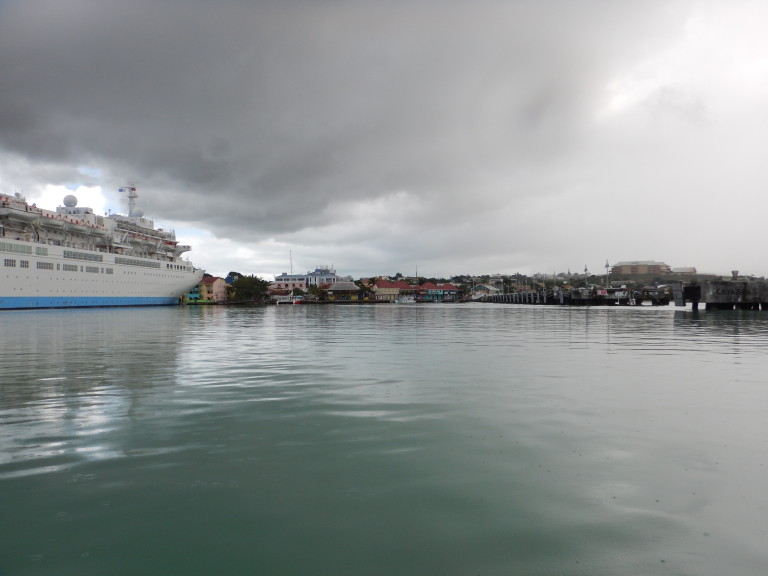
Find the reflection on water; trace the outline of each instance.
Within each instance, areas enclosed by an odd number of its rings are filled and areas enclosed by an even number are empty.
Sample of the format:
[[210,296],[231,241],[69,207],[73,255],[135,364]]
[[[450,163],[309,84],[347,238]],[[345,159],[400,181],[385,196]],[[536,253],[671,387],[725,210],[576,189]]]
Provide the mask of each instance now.
[[12,312],[2,316],[4,331],[0,361],[3,377],[0,385],[3,428],[15,431],[0,453],[0,478],[61,470],[88,459],[111,458],[119,454],[110,443],[90,443],[84,437],[105,438],[109,431],[121,427],[123,419],[133,417],[143,397],[175,382],[177,341],[189,317],[175,309],[164,309],[158,314],[121,310],[48,311]]
[[0,550],[0,574],[194,574],[252,572],[294,574],[685,574],[758,573],[768,560],[762,545],[768,529],[765,494],[764,344],[768,322],[759,312],[695,312],[663,308],[570,308],[476,304],[468,305],[148,309],[3,313],[0,398],[0,530],[11,535]]

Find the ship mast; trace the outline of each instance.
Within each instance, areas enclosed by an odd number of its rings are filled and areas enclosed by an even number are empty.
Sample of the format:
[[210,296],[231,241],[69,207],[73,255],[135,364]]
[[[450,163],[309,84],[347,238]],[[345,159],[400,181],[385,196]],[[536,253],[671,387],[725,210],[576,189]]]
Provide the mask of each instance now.
[[138,196],[135,185],[130,184],[119,188],[119,192],[127,192],[128,196],[128,216],[130,217],[134,216],[135,208],[135,201]]

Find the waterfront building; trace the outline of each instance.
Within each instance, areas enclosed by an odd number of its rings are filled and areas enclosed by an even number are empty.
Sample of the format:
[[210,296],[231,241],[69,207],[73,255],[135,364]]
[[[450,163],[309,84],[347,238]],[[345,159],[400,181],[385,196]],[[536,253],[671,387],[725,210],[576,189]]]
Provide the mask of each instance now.
[[200,284],[197,284],[185,295],[184,299],[188,302],[194,303],[200,300],[201,298],[200,288]]
[[444,284],[438,285],[443,292],[443,302],[452,302],[458,300],[459,291],[458,287],[450,283],[446,283]]
[[661,275],[671,273],[672,269],[668,264],[662,262],[650,261],[621,261],[612,266],[610,275],[631,275],[656,274]]
[[382,279],[375,282],[372,287],[375,300],[381,302],[394,302],[399,296],[400,290],[396,283],[385,279]]
[[305,291],[312,286],[316,286],[322,289],[326,289],[345,279],[336,275],[336,270],[329,267],[318,267],[313,271],[309,271],[305,274],[288,274],[284,272],[282,274],[275,277],[274,284],[275,288],[282,289],[292,290],[297,288]]
[[384,279],[378,279],[372,287],[374,294],[374,299],[377,301],[387,302],[385,301],[393,302],[402,296],[408,296],[413,294],[415,289],[406,282],[401,280],[395,281]]
[[427,282],[416,287],[414,296],[417,302],[448,302],[458,300],[458,289],[455,285],[448,283],[437,285],[431,282]]
[[358,285],[351,281],[338,281],[327,289],[328,296],[328,300],[332,302],[355,302],[363,300],[362,290]]
[[205,276],[199,285],[200,300],[209,302],[222,303],[227,300],[227,296],[228,286],[224,278],[209,276]]

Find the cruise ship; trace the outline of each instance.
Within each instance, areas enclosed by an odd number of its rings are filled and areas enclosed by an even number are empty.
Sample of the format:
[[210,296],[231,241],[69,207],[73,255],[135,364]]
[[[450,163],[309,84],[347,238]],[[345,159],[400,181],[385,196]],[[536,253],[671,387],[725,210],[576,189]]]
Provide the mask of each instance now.
[[180,303],[187,292],[201,281],[204,271],[181,257],[191,246],[178,244],[174,231],[156,228],[152,220],[144,217],[142,210],[136,207],[137,190],[134,185],[119,189],[128,195],[128,216],[114,214],[99,216],[91,208],[79,207],[75,195],[66,195],[61,206],[52,211],[29,204],[22,194],[0,195],[0,309],[68,308],[75,307],[172,305]]

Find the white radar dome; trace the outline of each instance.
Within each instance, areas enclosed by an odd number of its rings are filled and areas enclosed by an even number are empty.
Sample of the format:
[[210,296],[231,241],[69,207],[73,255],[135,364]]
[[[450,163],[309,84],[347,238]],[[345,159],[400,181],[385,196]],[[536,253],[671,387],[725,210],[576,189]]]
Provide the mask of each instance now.
[[63,200],[64,206],[70,208],[76,207],[78,202],[76,196],[72,195],[67,195]]

